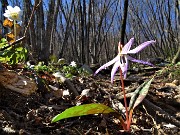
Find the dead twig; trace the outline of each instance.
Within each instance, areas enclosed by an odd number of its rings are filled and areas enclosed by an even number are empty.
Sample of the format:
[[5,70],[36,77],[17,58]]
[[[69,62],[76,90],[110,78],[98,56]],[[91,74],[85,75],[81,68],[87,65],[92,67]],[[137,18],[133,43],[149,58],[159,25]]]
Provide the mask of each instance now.
[[147,115],[152,119],[154,126],[154,134],[159,134],[157,135],[161,134],[159,132],[159,127],[158,127],[156,122],[154,118],[149,114],[145,106],[143,104],[143,107]]

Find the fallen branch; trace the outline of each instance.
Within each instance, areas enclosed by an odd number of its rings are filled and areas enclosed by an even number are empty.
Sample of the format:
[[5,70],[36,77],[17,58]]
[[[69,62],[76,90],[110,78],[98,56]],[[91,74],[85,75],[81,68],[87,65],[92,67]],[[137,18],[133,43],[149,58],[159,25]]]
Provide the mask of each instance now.
[[146,98],[145,100],[144,98],[143,103],[147,109],[148,110],[150,111],[148,112],[154,113],[165,120],[165,121],[173,124],[178,127],[180,127],[180,121],[179,121],[174,117],[169,114],[165,111],[148,100]]
[[70,80],[61,75],[59,75],[59,78],[62,83],[66,84],[66,85],[71,92],[76,96],[79,96],[79,94],[75,88],[74,87]]

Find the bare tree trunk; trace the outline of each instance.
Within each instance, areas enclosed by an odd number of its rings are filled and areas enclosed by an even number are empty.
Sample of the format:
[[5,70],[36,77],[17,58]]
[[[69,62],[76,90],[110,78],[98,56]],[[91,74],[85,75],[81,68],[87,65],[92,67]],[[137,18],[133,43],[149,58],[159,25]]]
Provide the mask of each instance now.
[[3,36],[8,33],[8,28],[4,27],[3,26],[3,22],[5,19],[6,18],[2,15],[5,13],[6,8],[8,5],[8,1],[6,0],[2,0],[1,3],[2,8],[1,6],[2,10],[1,11],[1,19],[2,23],[1,21],[2,29],[2,36]]
[[[30,59],[37,59],[33,57],[37,56],[36,55],[35,51],[36,49],[36,39],[35,41],[36,37],[36,34],[34,24],[35,19],[33,15],[32,20],[30,24],[28,32],[26,37],[26,41],[28,45],[27,46],[28,49],[30,53],[29,55]],[[24,5],[24,9],[23,9],[25,13],[24,18],[24,22],[25,26],[27,26],[29,18],[30,18],[31,12],[33,7],[31,1],[27,0],[25,0],[23,1]]]
[[46,39],[45,37],[46,42],[45,40],[44,44],[41,49],[41,54],[39,56],[39,60],[43,61],[47,64],[50,53],[50,47],[51,37],[51,33],[54,19],[53,21],[53,19],[55,8],[54,10],[55,5],[55,1],[54,0],[50,0],[49,3],[49,9],[47,17],[47,21],[45,35]]
[[126,26],[127,15],[128,9],[128,0],[125,0],[124,3],[124,10],[122,22],[121,29],[121,41],[120,41],[122,45],[124,45],[124,41]]
[[54,14],[53,17],[53,22],[51,31],[50,46],[50,54],[52,55],[55,50],[54,48],[56,43],[55,44],[54,40],[55,42],[54,37],[56,31],[57,23],[57,18],[59,10],[60,2],[60,0],[58,0],[57,3],[56,3],[54,8],[55,8]]
[[[178,0],[176,0],[175,5],[176,18],[177,22],[177,28],[179,32],[180,29],[180,10],[179,5],[180,7],[180,1]],[[180,34],[178,33],[177,34],[177,44],[179,47],[177,52],[172,61],[173,64],[178,63],[176,62],[180,61]]]
[[58,9],[59,5],[56,5],[60,2],[58,1],[59,2],[52,0],[50,0],[49,5],[49,9],[47,17],[47,21],[45,35],[46,33],[45,38],[46,36],[44,44],[41,49],[41,53],[39,57],[39,59],[43,61],[47,64],[48,64],[48,62],[50,54],[50,47],[52,43],[52,39],[51,41],[52,37],[53,31],[55,28],[57,21],[57,16],[58,12],[57,7]]
[[[80,19],[79,19],[81,34],[79,36],[81,44],[81,48],[80,46],[81,50],[80,52],[81,60],[80,62],[83,63],[85,62],[85,56],[84,53],[85,55],[84,49],[85,51],[84,46],[85,48],[84,39],[85,41],[84,32],[84,22],[85,24],[84,20],[85,16],[84,17],[83,11],[84,7],[83,9],[83,3],[81,6],[81,0],[79,2],[79,7]],[[83,1],[84,3],[84,0]]]
[[[45,35],[44,30],[45,32],[44,18],[43,3],[41,2],[37,10],[36,11],[36,18],[37,22],[36,31],[37,35],[36,38],[37,44],[35,46],[35,51],[34,49],[35,53],[34,56],[37,55],[37,57],[41,55],[42,51],[41,53],[41,48],[43,48],[43,46],[45,42],[44,43],[45,39]],[[37,1],[36,1],[36,2],[40,3]]]
[[[64,7],[65,7],[62,2],[61,0],[60,7],[60,8],[62,12],[62,17],[63,15],[66,22],[66,23],[65,27],[62,21],[61,23],[62,25],[61,29],[62,27],[62,33],[63,31],[62,36],[63,34],[62,39],[63,37],[62,45],[60,46],[62,46],[59,53],[59,58],[62,58],[64,53],[64,51],[67,47],[65,46],[68,46],[68,40],[70,35],[72,22],[71,23],[71,19],[73,12],[72,14],[73,8],[75,3],[74,0],[72,0],[70,7],[70,10],[67,4],[66,3],[66,8],[67,6],[69,10],[66,11]],[[74,13],[75,16],[75,11]],[[75,8],[73,9],[75,10]]]

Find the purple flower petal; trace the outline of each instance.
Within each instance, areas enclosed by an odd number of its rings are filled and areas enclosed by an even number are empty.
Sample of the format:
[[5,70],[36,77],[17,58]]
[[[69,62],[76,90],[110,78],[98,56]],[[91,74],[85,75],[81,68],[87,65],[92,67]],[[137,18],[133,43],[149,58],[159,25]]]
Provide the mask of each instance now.
[[115,74],[118,69],[120,65],[120,61],[117,61],[114,65],[111,71],[111,83],[113,83],[114,78]]
[[103,65],[98,69],[96,71],[94,75],[95,75],[100,71],[103,69],[104,69],[113,64],[117,61],[119,61],[120,58],[118,54],[114,59]]
[[134,38],[131,38],[128,43],[124,46],[121,53],[123,54],[127,54],[128,53],[130,49],[132,44],[133,44],[134,40]]
[[154,66],[154,65],[146,61],[139,60],[131,57],[127,55],[127,59],[133,61],[131,62],[135,62],[147,65]]
[[125,57],[125,63],[120,64],[120,67],[122,71],[124,78],[125,79],[127,75],[128,64],[128,60],[126,56]]
[[149,45],[152,45],[150,44],[157,42],[153,40],[145,42],[138,46],[134,49],[131,50],[127,53],[133,53],[131,54],[137,53]]

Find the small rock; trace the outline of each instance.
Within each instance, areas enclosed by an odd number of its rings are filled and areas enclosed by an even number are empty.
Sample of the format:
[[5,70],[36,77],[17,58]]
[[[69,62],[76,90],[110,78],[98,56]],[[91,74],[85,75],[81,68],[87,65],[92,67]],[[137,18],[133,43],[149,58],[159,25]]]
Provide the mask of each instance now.
[[83,96],[90,97],[90,92],[89,94],[90,89],[84,89],[81,94]]
[[95,73],[93,71],[88,65],[85,64],[81,66],[81,68],[91,74]]
[[69,90],[64,90],[63,93],[63,97],[61,98],[66,99],[70,97],[70,93]]
[[165,59],[160,58],[156,57],[158,58],[149,58],[147,61],[155,65],[155,64],[159,64],[165,61],[163,60]]

